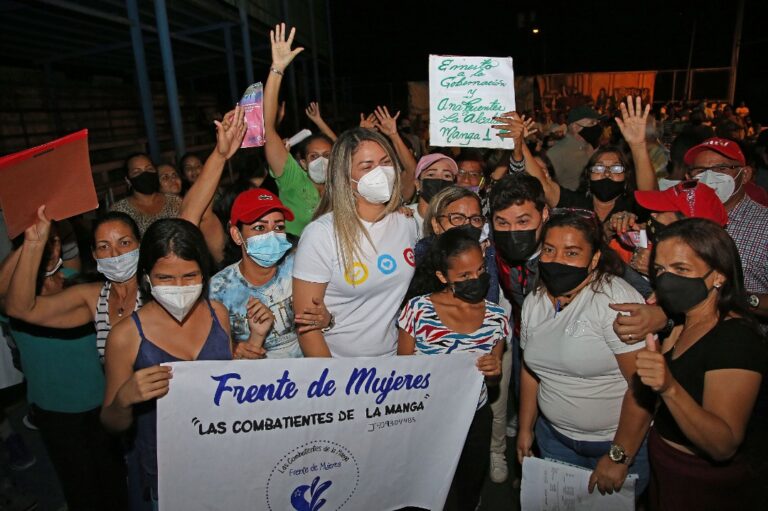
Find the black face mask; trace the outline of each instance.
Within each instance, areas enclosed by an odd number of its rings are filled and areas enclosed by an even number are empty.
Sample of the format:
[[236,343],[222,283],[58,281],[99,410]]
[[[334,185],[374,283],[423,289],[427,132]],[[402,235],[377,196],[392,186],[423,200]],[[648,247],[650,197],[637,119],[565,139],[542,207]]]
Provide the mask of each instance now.
[[594,148],[595,148],[599,145],[599,141],[603,131],[602,127],[599,123],[593,126],[584,127],[577,133]]
[[157,172],[145,171],[132,178],[128,178],[132,187],[136,192],[147,195],[151,195],[159,190],[159,177]]
[[420,195],[425,201],[430,202],[433,196],[442,190],[453,185],[453,182],[442,179],[426,178],[421,181]]
[[626,184],[625,181],[614,181],[609,178],[604,178],[599,180],[591,180],[589,183],[591,193],[599,200],[603,202],[608,202],[618,197],[624,193]]
[[490,275],[487,273],[483,273],[478,278],[455,282],[451,284],[453,291],[455,297],[470,303],[478,303],[486,297],[490,286]]
[[480,238],[482,234],[482,230],[469,224],[456,227],[453,227],[453,229],[457,229],[461,231],[468,236],[475,240],[479,242]]
[[671,314],[682,314],[688,311],[706,299],[711,289],[708,289],[705,280],[714,270],[710,270],[707,274],[702,277],[685,277],[668,272],[663,273],[655,279],[655,289],[660,303],[665,311]]
[[496,249],[504,260],[509,263],[524,261],[528,259],[536,250],[538,246],[538,242],[536,234],[536,229],[516,231],[502,231],[494,230],[494,244]]
[[543,262],[539,261],[539,269],[541,278],[550,294],[556,297],[563,296],[568,292],[576,288],[589,276],[590,272],[587,267],[578,267],[552,262]]

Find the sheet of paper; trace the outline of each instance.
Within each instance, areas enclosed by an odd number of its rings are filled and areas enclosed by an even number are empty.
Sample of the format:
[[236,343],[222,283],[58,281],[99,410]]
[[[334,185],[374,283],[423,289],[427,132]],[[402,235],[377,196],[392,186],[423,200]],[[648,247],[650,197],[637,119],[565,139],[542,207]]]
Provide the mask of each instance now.
[[53,220],[62,220],[98,208],[98,199],[95,191],[88,150],[88,130],[82,130],[51,142],[0,158],[0,202],[10,238],[14,238],[35,222],[39,206],[46,204],[46,215]]
[[526,457],[523,461],[523,470],[521,490],[521,511],[635,511],[635,488],[637,475],[629,475],[620,492],[609,495],[602,495],[596,490],[591,494],[587,491],[591,470],[550,460],[531,457]]
[[429,60],[430,145],[437,146],[479,147],[513,149],[515,145],[512,138],[503,139],[498,137],[498,131],[490,126],[498,123],[492,119],[506,112],[516,110],[512,58],[450,56],[430,55]]

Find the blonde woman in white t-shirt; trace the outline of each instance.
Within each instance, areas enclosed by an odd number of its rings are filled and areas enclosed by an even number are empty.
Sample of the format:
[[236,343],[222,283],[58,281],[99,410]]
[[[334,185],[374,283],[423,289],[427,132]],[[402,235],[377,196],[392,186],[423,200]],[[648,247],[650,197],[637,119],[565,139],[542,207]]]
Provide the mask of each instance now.
[[517,453],[519,459],[533,455],[534,437],[540,456],[593,469],[588,488],[591,493],[596,487],[601,494],[619,491],[629,474],[637,474],[636,496],[640,495],[648,483],[649,469],[645,439],[651,417],[649,405],[642,406],[633,390],[632,380],[636,372],[635,357],[639,345],[626,345],[613,333],[612,325],[615,315],[608,304],[624,301],[643,303],[642,296],[616,274],[621,273],[618,257],[604,243],[600,224],[592,212],[584,210],[553,210],[542,232],[542,247],[539,265],[540,275],[539,288],[528,296],[523,305],[521,324],[521,346],[523,350]]
[[376,131],[362,128],[355,128],[342,134],[335,143],[330,156],[326,189],[313,221],[303,231],[295,258],[293,278],[294,310],[305,310],[324,302],[332,316],[331,324],[322,330],[303,333],[298,337],[304,356],[327,357],[386,356],[395,354],[397,346],[396,317],[414,271],[415,262],[413,248],[417,238],[416,220],[396,212],[402,203],[401,185],[412,176],[401,176],[401,166],[392,147],[386,139]]

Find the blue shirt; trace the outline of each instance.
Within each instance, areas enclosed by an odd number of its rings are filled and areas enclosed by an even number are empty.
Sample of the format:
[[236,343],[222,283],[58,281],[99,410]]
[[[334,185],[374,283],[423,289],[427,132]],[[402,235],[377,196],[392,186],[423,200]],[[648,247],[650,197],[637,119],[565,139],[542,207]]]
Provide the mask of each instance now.
[[295,325],[292,298],[292,277],[294,257],[293,253],[289,253],[279,265],[273,278],[261,286],[253,286],[241,273],[238,262],[223,269],[211,279],[209,298],[223,304],[228,310],[231,329],[231,336],[234,342],[244,342],[248,340],[250,332],[246,315],[249,297],[254,297],[267,306],[275,317],[275,323],[265,339],[264,346],[268,358],[298,358],[303,356],[298,343],[298,336]]

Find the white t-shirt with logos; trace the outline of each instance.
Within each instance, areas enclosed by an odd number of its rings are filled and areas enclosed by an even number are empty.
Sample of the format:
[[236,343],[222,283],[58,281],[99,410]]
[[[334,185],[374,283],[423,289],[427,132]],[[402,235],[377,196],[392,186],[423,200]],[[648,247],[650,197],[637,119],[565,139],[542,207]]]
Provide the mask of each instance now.
[[354,257],[352,271],[346,273],[342,267],[337,240],[333,227],[333,213],[327,213],[309,224],[302,233],[295,258],[293,276],[298,279],[316,283],[327,283],[324,303],[334,317],[335,326],[323,335],[333,357],[390,356],[397,352],[397,318],[400,307],[414,272],[415,262],[413,248],[417,239],[417,227],[414,219],[398,213],[389,214],[379,222],[372,223],[363,221],[374,247],[361,235],[362,257]]
[[600,292],[593,291],[591,284],[580,291],[571,303],[558,313],[544,291],[534,291],[527,296],[524,302],[521,317],[520,344],[524,351],[524,362],[539,379],[538,404],[542,414],[561,433],[571,439],[585,441],[608,441],[613,439],[618,426],[623,398],[628,387],[615,356],[645,348],[644,341],[631,345],[623,343],[613,331],[613,322],[617,313],[607,306],[616,303],[644,303],[642,296],[624,280],[618,277],[612,277],[602,283]]

